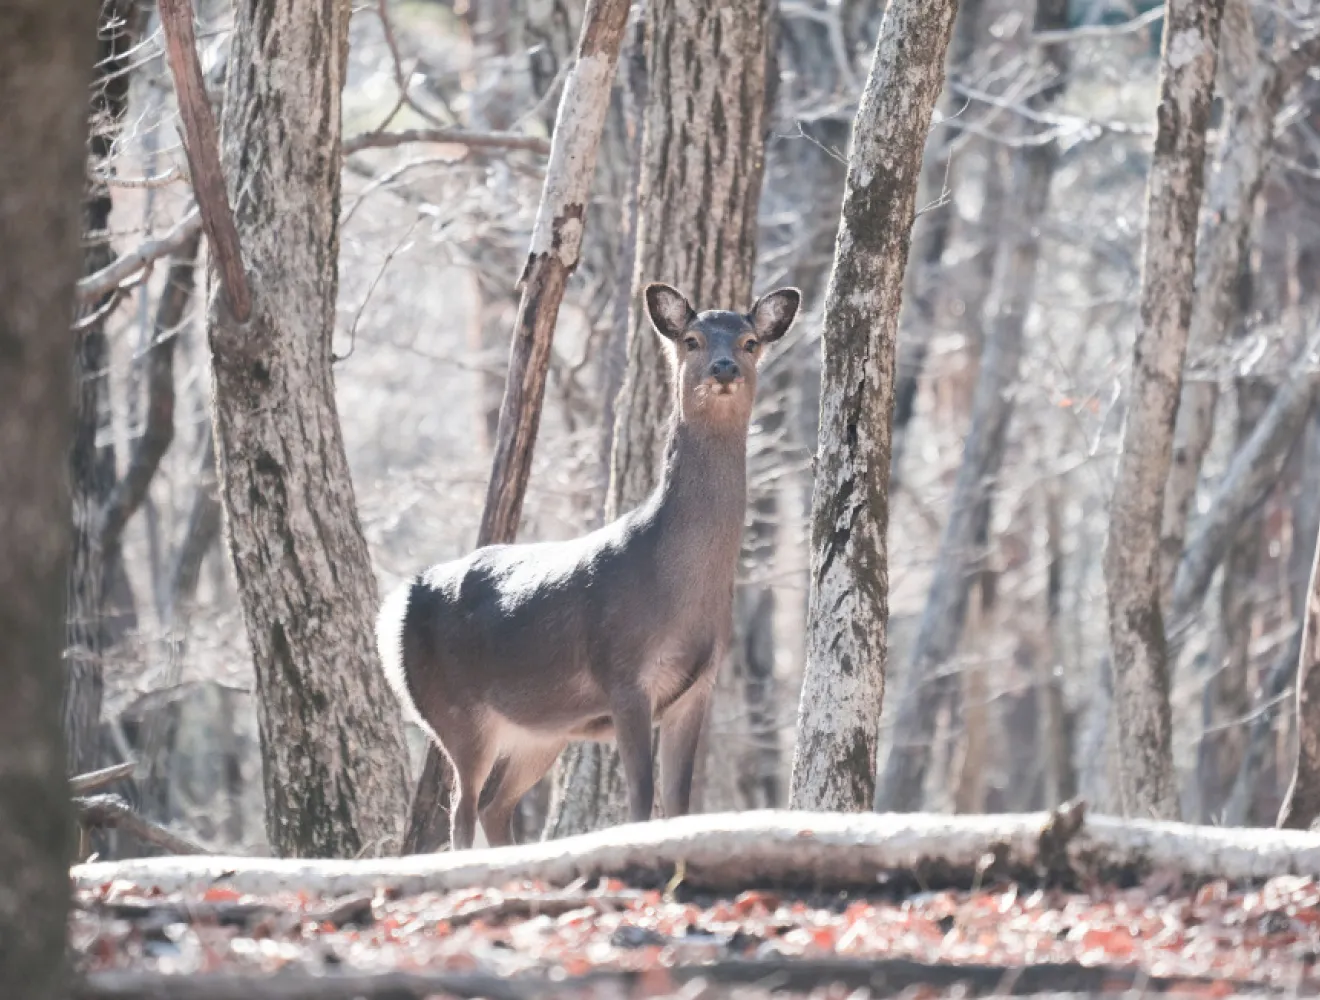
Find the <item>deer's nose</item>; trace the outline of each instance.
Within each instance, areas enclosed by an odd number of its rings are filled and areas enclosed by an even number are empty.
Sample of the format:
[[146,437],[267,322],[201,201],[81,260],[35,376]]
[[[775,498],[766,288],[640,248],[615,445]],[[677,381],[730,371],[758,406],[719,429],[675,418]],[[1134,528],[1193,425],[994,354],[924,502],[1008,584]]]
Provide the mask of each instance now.
[[740,375],[737,363],[731,359],[724,358],[716,360],[712,363],[710,371],[711,376],[722,385],[728,385],[735,381]]

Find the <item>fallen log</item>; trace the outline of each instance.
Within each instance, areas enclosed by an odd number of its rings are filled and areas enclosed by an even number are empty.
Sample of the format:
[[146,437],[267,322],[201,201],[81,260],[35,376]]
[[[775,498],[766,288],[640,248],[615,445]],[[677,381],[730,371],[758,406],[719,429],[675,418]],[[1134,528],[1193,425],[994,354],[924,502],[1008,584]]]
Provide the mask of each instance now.
[[521,879],[561,887],[582,879],[617,877],[639,886],[662,886],[678,875],[687,889],[731,893],[758,887],[865,891],[967,887],[1000,878],[1068,885],[1093,883],[1132,885],[1154,873],[1188,883],[1217,879],[1260,881],[1276,876],[1320,874],[1320,834],[1300,831],[1231,829],[1084,815],[1084,805],[1075,802],[1054,813],[966,816],[919,814],[833,814],[769,810],[692,816],[623,826],[565,839],[514,847],[353,861],[224,857],[161,857],[77,865],[71,871],[76,888],[93,889],[115,879],[164,892],[201,890],[219,883],[244,893],[265,894],[292,889],[331,897],[381,890],[397,895],[503,885]]
[[1134,968],[1058,963],[1016,966],[933,963],[902,959],[866,960],[843,959],[737,960],[643,972],[605,970],[556,981],[541,975],[504,978],[487,974],[439,973],[322,974],[287,970],[272,976],[213,974],[187,977],[121,972],[88,975],[73,989],[73,1000],[410,1000],[442,996],[496,1000],[536,1000],[543,997],[612,999],[672,995],[675,987],[700,980],[717,987],[751,986],[778,993],[807,993],[833,984],[867,992],[870,997],[894,996],[915,988],[953,991],[956,987],[962,996],[1116,996],[1133,989],[1148,993],[1206,995],[1213,985],[1216,996],[1266,992],[1259,987],[1222,980],[1152,977]]
[[101,794],[85,797],[74,797],[73,802],[80,822],[84,828],[98,827],[119,829],[164,850],[172,852],[171,857],[182,855],[202,855],[206,853],[206,849],[190,840],[138,815],[121,796],[110,794]]

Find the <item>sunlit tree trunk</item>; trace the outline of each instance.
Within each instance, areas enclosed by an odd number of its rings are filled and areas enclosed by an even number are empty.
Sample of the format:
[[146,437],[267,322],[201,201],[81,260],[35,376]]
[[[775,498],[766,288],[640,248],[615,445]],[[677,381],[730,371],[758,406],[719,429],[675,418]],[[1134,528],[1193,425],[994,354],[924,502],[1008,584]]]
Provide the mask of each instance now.
[[933,110],[943,85],[945,58],[957,4],[951,0],[896,0],[888,6],[854,127],[843,206],[824,312],[820,424],[812,515],[810,596],[807,629],[807,662],[799,711],[790,796],[793,808],[862,811],[872,806],[879,717],[883,698],[888,607],[888,496],[896,338],[922,156]]
[[1135,345],[1126,424],[1112,501],[1105,565],[1114,678],[1120,800],[1126,815],[1177,819],[1179,804],[1173,768],[1169,670],[1163,617],[1160,554],[1161,517],[1171,461],[1175,421],[1192,312],[1198,214],[1202,194],[1206,132],[1215,73],[1222,0],[1166,0],[1155,147],[1148,184],[1140,318]]
[[252,294],[251,320],[236,323],[221,299],[210,321],[215,433],[226,533],[255,664],[269,843],[279,855],[348,857],[397,849],[398,830],[408,803],[407,757],[397,703],[388,690],[372,640],[377,594],[367,546],[360,526],[335,403],[331,363],[337,289],[341,114],[350,7],[347,0],[272,8],[262,0],[237,2],[223,122],[223,157]]

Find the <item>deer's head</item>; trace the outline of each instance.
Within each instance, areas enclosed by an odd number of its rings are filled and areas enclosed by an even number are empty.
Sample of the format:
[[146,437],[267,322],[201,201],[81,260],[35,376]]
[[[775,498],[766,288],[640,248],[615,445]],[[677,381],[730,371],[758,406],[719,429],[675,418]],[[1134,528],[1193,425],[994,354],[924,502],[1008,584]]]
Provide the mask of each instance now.
[[767,345],[781,339],[791,326],[800,307],[801,293],[795,288],[782,288],[761,297],[747,314],[722,309],[696,312],[681,292],[661,282],[647,285],[644,295],[648,317],[656,332],[671,344],[678,400],[682,419],[691,423],[719,423],[749,420],[757,385],[757,367]]

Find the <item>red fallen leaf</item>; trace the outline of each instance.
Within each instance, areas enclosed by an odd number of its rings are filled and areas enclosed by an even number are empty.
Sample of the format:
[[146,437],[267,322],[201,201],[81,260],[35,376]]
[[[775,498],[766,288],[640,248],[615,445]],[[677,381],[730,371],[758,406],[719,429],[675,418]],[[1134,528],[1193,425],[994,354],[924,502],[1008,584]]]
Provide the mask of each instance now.
[[833,925],[827,924],[811,928],[811,941],[814,946],[829,951],[834,951],[837,943],[837,932]]
[[1114,957],[1129,957],[1135,949],[1135,940],[1129,931],[1121,927],[1107,929],[1091,928],[1082,935],[1081,944],[1084,949],[1099,949]]
[[1169,992],[1180,996],[1193,997],[1202,997],[1208,1000],[1220,1000],[1233,995],[1235,989],[1231,982],[1226,980],[1219,980],[1211,982],[1193,981],[1175,981],[1168,985]]
[[233,902],[239,900],[242,894],[231,888],[223,886],[215,886],[208,889],[203,893],[202,900],[205,902]]
[[1201,887],[1194,896],[1197,904],[1204,905],[1214,902],[1223,902],[1229,897],[1229,887],[1226,881],[1221,879],[1209,883]]
[[732,905],[733,911],[740,916],[748,916],[760,909],[772,911],[778,907],[780,898],[762,892],[754,891],[747,891],[737,896]]
[[568,956],[560,959],[560,965],[568,976],[575,977],[584,975],[592,971],[592,964],[585,957],[579,956]]

